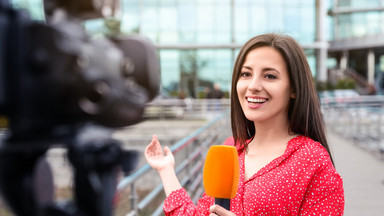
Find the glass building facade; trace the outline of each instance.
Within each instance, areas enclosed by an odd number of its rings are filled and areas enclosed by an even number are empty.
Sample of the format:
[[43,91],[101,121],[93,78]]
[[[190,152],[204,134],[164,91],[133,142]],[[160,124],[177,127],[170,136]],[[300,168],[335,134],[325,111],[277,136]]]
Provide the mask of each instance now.
[[[331,0],[230,0],[120,0],[121,11],[117,17],[121,22],[121,30],[124,35],[140,34],[149,38],[158,49],[161,65],[161,85],[163,93],[175,96],[180,92],[184,92],[188,96],[196,98],[204,97],[204,89],[216,83],[226,92],[230,91],[232,68],[236,55],[244,42],[250,38],[259,34],[270,32],[280,33],[289,35],[296,39],[304,48],[314,76],[321,79],[326,79],[326,68],[321,66],[326,64],[327,54],[327,38],[332,37],[327,33],[326,22],[333,23],[325,18],[328,11],[319,9],[331,4]],[[44,19],[41,0],[11,0],[15,4],[29,9],[35,19]],[[86,22],[85,27],[94,35],[102,33],[103,23],[102,19]]]
[[[301,43],[310,44],[316,41],[316,0],[295,0],[291,1],[279,0],[261,0],[257,1],[245,0],[164,0],[160,1],[146,0],[127,0],[122,2],[122,31],[128,33],[140,33],[150,38],[159,48],[159,53],[161,61],[162,81],[162,87],[164,91],[174,93],[180,91],[185,92],[190,97],[202,97],[205,87],[210,87],[215,83],[219,84],[224,91],[229,91],[231,83],[232,66],[237,53],[242,44],[253,36],[267,32],[276,32],[291,35]],[[314,49],[308,49],[307,54],[313,68],[315,68]]]
[[333,0],[330,4],[331,8],[329,9],[331,33],[329,40],[330,45],[328,51],[329,58],[334,59],[337,63],[332,71],[335,74],[340,71],[357,78],[362,93],[367,94],[384,94],[384,0],[368,0],[364,1],[356,0]]
[[358,0],[334,0],[332,6],[334,28],[333,33],[334,33],[332,39],[344,39],[351,38],[362,37],[370,35],[384,34],[384,0],[366,0],[362,1]]

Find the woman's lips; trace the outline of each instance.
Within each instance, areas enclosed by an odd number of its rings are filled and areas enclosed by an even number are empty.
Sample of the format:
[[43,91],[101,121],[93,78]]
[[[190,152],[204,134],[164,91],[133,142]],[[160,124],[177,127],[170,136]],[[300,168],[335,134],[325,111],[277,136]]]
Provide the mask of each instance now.
[[258,108],[264,104],[264,103],[268,101],[268,99],[267,98],[257,97],[246,97],[247,103],[248,101],[248,106],[251,108]]

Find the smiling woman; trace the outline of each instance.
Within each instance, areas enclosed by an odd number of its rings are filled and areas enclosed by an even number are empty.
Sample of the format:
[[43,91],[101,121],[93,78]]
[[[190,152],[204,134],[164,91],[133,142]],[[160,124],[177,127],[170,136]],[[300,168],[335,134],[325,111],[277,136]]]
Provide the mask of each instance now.
[[[262,83],[271,85],[277,82],[282,82],[289,86],[289,90],[286,88],[284,93],[291,96],[284,98],[289,100],[287,116],[289,120],[289,129],[291,134],[293,132],[307,136],[321,143],[329,153],[328,143],[325,134],[324,122],[322,116],[319,102],[310,68],[303,50],[299,44],[292,38],[284,35],[270,34],[263,34],[255,37],[246,42],[240,51],[236,60],[232,76],[231,107],[232,127],[234,139],[241,145],[247,145],[247,141],[255,136],[255,127],[254,122],[248,119],[245,115],[240,102],[241,98],[238,94],[238,86],[243,82],[244,76],[249,76],[252,70],[259,70],[260,76],[265,76]],[[279,83],[278,88],[284,88]],[[251,89],[255,90],[255,86],[251,86]],[[253,64],[252,68],[247,64]],[[265,91],[262,95],[269,92]]]
[[249,52],[241,69],[240,75],[236,87],[240,104],[246,118],[251,121],[266,124],[266,123],[271,124],[279,123],[288,127],[288,106],[290,99],[295,97],[290,84],[289,76],[284,59],[278,51],[270,47],[260,47]]
[[163,149],[156,135],[146,149],[145,156],[149,164],[160,174],[167,197],[164,203],[164,211],[166,215],[326,215],[343,215],[344,209],[344,192],[342,178],[334,168],[328,146],[322,115],[311,72],[303,50],[293,38],[287,36],[274,34],[263,34],[250,39],[241,49],[235,63],[232,78],[231,101],[231,120],[233,137],[228,138],[224,145],[236,146],[238,155],[240,175],[236,196],[230,200],[230,211],[214,203],[214,198],[204,194],[195,206],[177,179],[174,169],[174,158],[171,151],[167,147]]

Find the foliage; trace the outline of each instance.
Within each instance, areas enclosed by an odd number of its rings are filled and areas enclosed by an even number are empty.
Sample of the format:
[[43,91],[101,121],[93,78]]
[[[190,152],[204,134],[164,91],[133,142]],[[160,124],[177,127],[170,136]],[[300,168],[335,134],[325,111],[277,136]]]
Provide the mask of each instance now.
[[316,87],[317,90],[319,91],[332,90],[334,89],[334,85],[331,82],[327,81],[315,81]]
[[116,18],[112,17],[105,19],[104,24],[104,34],[109,37],[111,37],[118,36],[122,34],[121,29],[121,21]]
[[356,81],[351,78],[347,78],[349,77],[338,80],[338,81],[334,82],[336,81],[329,81],[331,80],[325,81],[315,81],[317,90],[320,91],[330,90],[341,89],[356,89],[357,85],[356,86]]
[[355,80],[354,80],[351,78],[344,78],[346,79],[342,79],[337,82],[335,88],[338,89],[354,89],[356,88],[356,84]]

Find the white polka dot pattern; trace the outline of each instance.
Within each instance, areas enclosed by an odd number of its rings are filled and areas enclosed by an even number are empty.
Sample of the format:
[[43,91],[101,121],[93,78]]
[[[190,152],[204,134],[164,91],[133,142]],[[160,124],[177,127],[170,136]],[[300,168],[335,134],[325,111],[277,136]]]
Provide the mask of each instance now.
[[[238,215],[343,215],[344,207],[344,193],[342,179],[335,169],[326,150],[320,143],[316,142],[305,136],[298,136],[289,141],[285,153],[271,162],[261,169],[245,182],[244,179],[244,153],[243,149],[239,149],[240,174],[239,186],[236,197],[231,200],[231,211]],[[164,205],[164,211],[166,215],[209,215],[209,207],[214,204],[214,199],[204,194],[195,206],[184,189],[176,190],[166,198]],[[229,139],[225,144],[233,143],[233,139]]]

